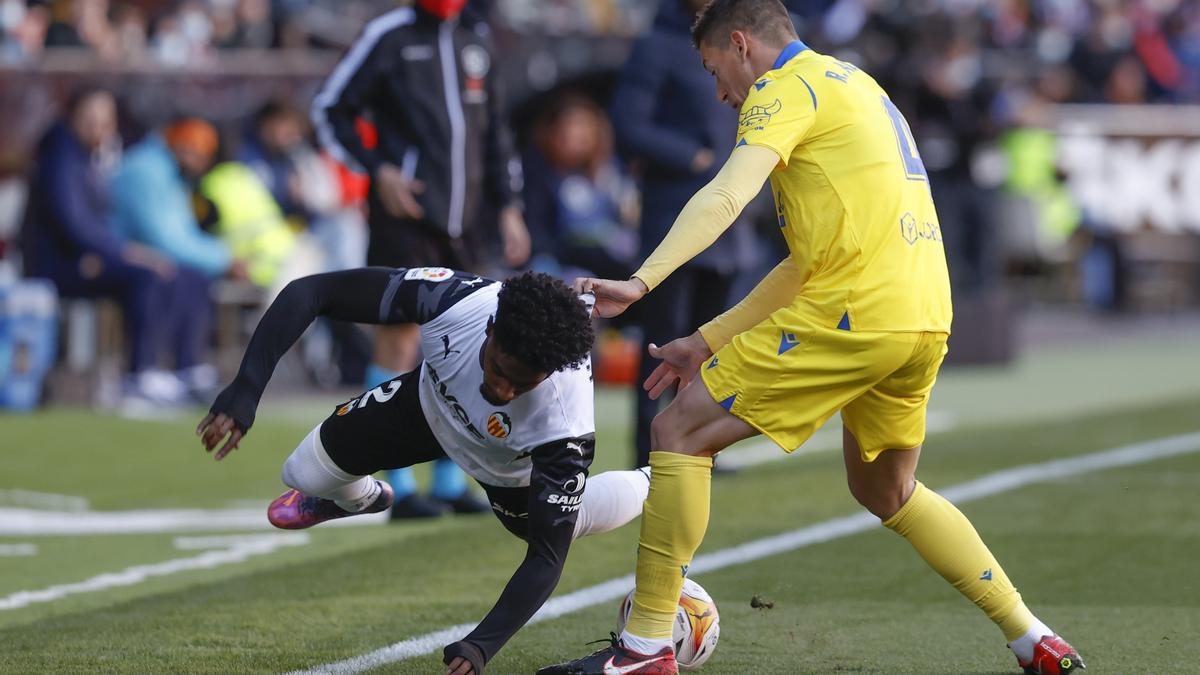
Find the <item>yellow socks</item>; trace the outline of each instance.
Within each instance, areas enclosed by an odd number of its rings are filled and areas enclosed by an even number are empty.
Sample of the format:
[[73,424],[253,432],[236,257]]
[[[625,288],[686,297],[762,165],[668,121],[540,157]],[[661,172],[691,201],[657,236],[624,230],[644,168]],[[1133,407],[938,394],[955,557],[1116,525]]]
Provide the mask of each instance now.
[[[900,510],[882,524],[908,540],[926,562],[961,593],[983,610],[1000,627],[1009,643],[1025,634],[1037,621],[1024,604],[1019,594],[966,517],[950,502],[917,481],[913,494]],[[639,582],[641,569],[639,562]]]
[[656,640],[670,640],[683,580],[694,553],[702,541],[708,524],[712,459],[665,452],[650,452],[651,476],[649,494],[644,505],[636,575],[637,583],[632,610],[626,629],[631,635]]

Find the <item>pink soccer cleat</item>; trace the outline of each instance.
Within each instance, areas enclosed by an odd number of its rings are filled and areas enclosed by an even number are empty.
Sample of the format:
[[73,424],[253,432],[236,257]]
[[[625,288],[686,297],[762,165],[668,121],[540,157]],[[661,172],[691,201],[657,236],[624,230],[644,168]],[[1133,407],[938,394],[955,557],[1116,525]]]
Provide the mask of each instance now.
[[357,512],[346,511],[331,500],[305,495],[294,489],[288,491],[277,498],[269,505],[267,513],[269,522],[277,528],[293,530],[309,528],[325,521],[369,513],[374,513],[388,510],[393,502],[394,495],[391,485],[382,481],[376,481],[381,489],[380,493],[371,504],[361,511]]

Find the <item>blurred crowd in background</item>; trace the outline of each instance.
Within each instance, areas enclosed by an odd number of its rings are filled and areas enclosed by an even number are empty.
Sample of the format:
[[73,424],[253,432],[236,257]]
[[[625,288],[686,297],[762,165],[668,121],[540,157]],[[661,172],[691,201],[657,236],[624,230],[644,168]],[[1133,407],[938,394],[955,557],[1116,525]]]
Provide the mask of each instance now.
[[[1153,101],[1195,101],[1200,95],[1200,6],[1186,0],[788,0],[784,3],[795,14],[802,37],[815,47],[855,54],[884,81],[910,85],[919,83],[930,59],[942,62],[946,72],[939,74],[940,86],[966,89],[979,80],[1000,76],[1019,79],[1036,73],[1044,95],[1078,100]],[[393,0],[0,0],[0,63],[36,62],[46,49],[83,46],[105,63],[134,63],[150,60],[173,66],[195,65],[218,51],[230,49],[345,49],[366,20],[394,6]],[[472,9],[488,15],[498,28],[538,35],[597,34],[633,37],[651,28],[658,3],[633,0],[472,0]]]
[[[113,297],[122,307],[127,351],[123,389],[157,403],[208,395],[217,381],[212,355],[224,332],[212,306],[261,307],[284,282],[299,275],[360,265],[365,261],[367,178],[335,160],[317,141],[308,115],[315,89],[369,19],[397,6],[388,0],[0,0],[0,100],[16,111],[41,72],[62,74],[56,54],[85,55],[89,65],[68,87],[52,88],[35,124],[21,113],[22,134],[0,151],[0,259],[26,276],[50,279],[63,298]],[[863,67],[882,84],[913,126],[939,210],[957,298],[984,298],[1013,278],[1057,278],[1055,290],[1045,295],[1109,311],[1129,307],[1127,246],[1102,213],[1070,198],[1056,158],[1054,106],[1069,104],[1200,104],[1200,3],[1183,0],[785,0],[805,43]],[[471,0],[467,10],[489,21],[495,33],[525,180],[521,191],[533,252],[525,266],[560,275],[627,276],[669,227],[673,211],[719,166],[734,134],[732,111],[722,111],[686,37],[694,2],[686,0]],[[691,305],[674,323],[635,317],[599,346],[598,375],[619,383],[636,380],[641,341],[687,333],[752,284],[784,254],[768,206],[744,217],[717,259],[698,262],[707,272],[648,315]],[[160,83],[164,72],[222,74],[214,64],[270,64],[298,53],[330,57],[287,87],[239,85],[237,103],[200,110],[125,87],[92,86],[151,71]],[[355,331],[329,325],[305,347],[312,377],[321,383],[361,381],[369,348]],[[19,226],[65,210],[74,217],[69,247],[95,255],[93,267],[62,269],[52,258],[64,235]],[[494,236],[479,240],[479,272],[502,277],[511,271]],[[649,80],[659,68],[683,90]],[[360,131],[367,144],[375,130],[363,119]],[[53,349],[39,359],[48,370],[57,358]],[[229,329],[244,337],[244,320]],[[23,352],[24,366],[40,358]],[[687,128],[673,144],[674,127]]]

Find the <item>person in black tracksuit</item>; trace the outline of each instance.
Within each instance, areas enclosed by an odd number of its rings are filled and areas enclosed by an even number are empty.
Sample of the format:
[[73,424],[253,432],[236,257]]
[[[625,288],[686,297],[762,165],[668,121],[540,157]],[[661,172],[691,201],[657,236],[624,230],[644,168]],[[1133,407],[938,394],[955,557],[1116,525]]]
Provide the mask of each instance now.
[[[521,168],[514,154],[494,66],[496,59],[488,27],[475,13],[462,11],[466,0],[419,0],[414,7],[398,8],[371,20],[325,82],[312,104],[312,118],[322,145],[344,164],[360,167],[371,176],[368,203],[368,265],[412,268],[430,266],[470,270],[479,268],[478,243],[485,213],[497,213],[505,263],[520,267],[529,256],[529,240],[516,195]],[[398,499],[392,513],[397,517],[437,516],[449,505],[459,512],[486,510],[486,505],[470,496],[461,473],[448,462],[434,467],[433,501],[416,494],[411,473],[406,470],[389,475]],[[379,328],[373,365],[368,371],[368,388],[413,368],[419,359],[415,325]],[[358,131],[360,120],[371,121],[378,140],[368,148]]]

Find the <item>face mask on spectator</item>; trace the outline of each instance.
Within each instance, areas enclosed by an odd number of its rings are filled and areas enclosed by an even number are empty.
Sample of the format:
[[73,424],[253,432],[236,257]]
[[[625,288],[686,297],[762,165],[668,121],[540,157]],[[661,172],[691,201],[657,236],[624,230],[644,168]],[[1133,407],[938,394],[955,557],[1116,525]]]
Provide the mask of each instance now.
[[427,12],[444,21],[455,17],[459,15],[466,4],[466,0],[418,0],[418,4]]

